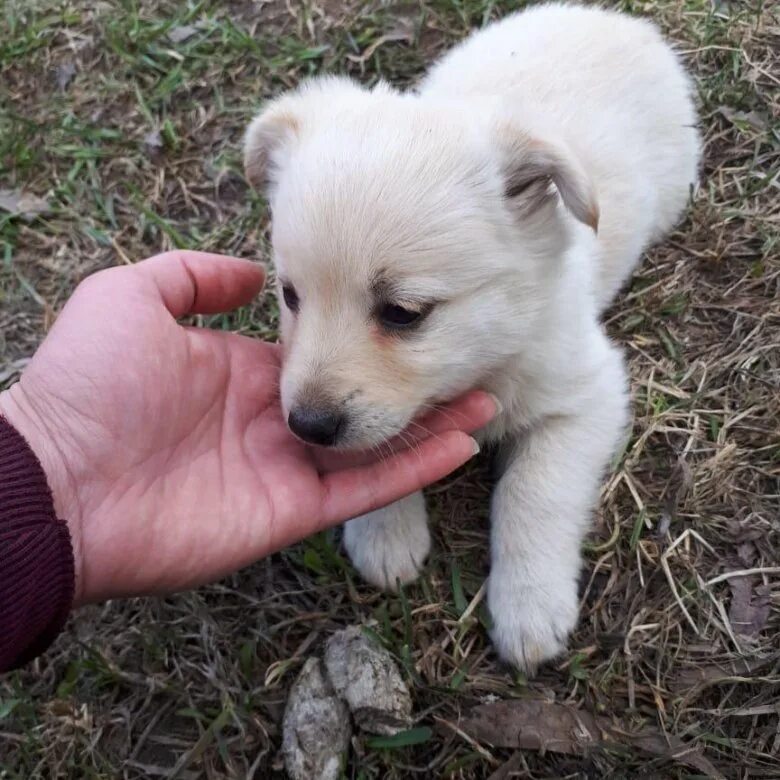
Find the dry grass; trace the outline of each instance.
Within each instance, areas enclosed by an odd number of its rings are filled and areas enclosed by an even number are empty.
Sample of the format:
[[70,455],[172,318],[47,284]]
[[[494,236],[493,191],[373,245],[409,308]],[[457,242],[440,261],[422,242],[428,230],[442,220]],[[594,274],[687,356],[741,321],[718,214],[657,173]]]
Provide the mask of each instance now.
[[[46,658],[0,681],[0,778],[275,777],[279,771],[279,724],[286,691],[303,661],[337,627],[367,619],[398,657],[413,691],[418,722],[436,727],[430,740],[411,748],[383,751],[356,739],[348,778],[458,777],[514,777],[693,776],[675,760],[628,750],[598,750],[584,757],[526,751],[517,755],[468,740],[445,724],[485,697],[540,697],[608,716],[626,726],[647,725],[699,747],[726,777],[780,777],[780,523],[778,479],[780,468],[780,21],[771,2],[711,0],[625,0],[620,7],[656,18],[683,50],[697,79],[706,152],[703,181],[687,220],[667,242],[651,251],[623,301],[609,313],[608,328],[630,359],[635,399],[634,432],[606,487],[587,551],[581,620],[566,657],[527,683],[498,664],[487,639],[483,604],[459,620],[486,575],[487,467],[479,463],[432,491],[438,549],[422,581],[400,597],[384,596],[361,584],[338,551],[337,536],[323,535],[209,588],[163,600],[128,601],[82,610]],[[247,120],[263,98],[323,69],[408,83],[443,46],[517,4],[487,0],[429,0],[389,4],[238,0],[104,2],[9,0],[0,39],[0,188],[23,189],[48,200],[48,212],[30,219],[0,214],[0,387],[13,381],[74,285],[89,272],[176,246],[196,246],[251,257],[266,255],[266,226],[263,202],[248,195],[240,173],[238,143]],[[275,331],[273,302],[207,323],[267,338]],[[723,579],[727,573],[748,569],[756,573]]]

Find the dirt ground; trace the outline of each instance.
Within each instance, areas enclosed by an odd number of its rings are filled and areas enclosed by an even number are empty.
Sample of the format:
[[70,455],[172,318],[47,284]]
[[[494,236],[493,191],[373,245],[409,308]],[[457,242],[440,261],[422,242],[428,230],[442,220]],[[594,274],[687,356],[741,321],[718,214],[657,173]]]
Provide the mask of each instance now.
[[[50,652],[27,669],[0,678],[0,778],[281,778],[280,725],[286,694],[302,664],[338,627],[366,621],[396,658],[413,693],[416,732],[387,746],[361,735],[353,739],[347,778],[780,777],[780,6],[768,0],[626,0],[612,5],[656,19],[678,47],[696,78],[705,154],[701,185],[684,222],[666,242],[650,251],[621,302],[608,313],[605,324],[630,361],[634,404],[633,434],[606,483],[586,548],[581,619],[567,655],[528,681],[500,664],[490,646],[480,588],[487,572],[488,463],[482,459],[430,491],[437,549],[421,581],[398,596],[386,596],[361,583],[339,549],[338,534],[323,534],[210,587],[162,600],[131,600],[81,610]],[[6,0],[0,36],[0,389],[13,383],[73,287],[90,272],[179,246],[267,259],[267,221],[263,201],[248,192],[240,171],[240,140],[247,121],[264,99],[315,72],[346,72],[369,84],[379,78],[410,84],[443,47],[524,3],[487,0],[434,0],[400,2],[158,1]],[[205,318],[203,324],[272,339],[277,305],[269,298],[234,315]],[[472,707],[504,700],[521,703],[499,712],[506,732],[532,723],[518,752],[507,738],[462,726]]]

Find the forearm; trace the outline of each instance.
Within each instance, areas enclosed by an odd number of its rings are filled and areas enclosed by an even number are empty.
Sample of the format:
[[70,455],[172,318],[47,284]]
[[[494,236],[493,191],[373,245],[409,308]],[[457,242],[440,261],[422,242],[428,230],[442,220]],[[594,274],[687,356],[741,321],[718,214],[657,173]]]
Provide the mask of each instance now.
[[44,651],[62,629],[71,608],[74,590],[74,562],[70,534],[65,522],[57,519],[51,492],[43,469],[36,455],[22,436],[4,417],[0,417],[0,672],[15,668]]

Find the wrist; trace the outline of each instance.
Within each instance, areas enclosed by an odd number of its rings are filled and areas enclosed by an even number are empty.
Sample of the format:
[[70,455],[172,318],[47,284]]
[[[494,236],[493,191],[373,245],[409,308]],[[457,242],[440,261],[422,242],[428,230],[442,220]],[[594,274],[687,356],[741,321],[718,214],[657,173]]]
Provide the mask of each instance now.
[[75,580],[74,607],[82,600],[82,551],[81,547],[82,505],[72,467],[73,460],[67,456],[67,438],[64,431],[50,421],[23,386],[21,381],[0,394],[0,414],[26,441],[38,460],[45,475],[51,492],[56,516],[67,524],[73,551]]

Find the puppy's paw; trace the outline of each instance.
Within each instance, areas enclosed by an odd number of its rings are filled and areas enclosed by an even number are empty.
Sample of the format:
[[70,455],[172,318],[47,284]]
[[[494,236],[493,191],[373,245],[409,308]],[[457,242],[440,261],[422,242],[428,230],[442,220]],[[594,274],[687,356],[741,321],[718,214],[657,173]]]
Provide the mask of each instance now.
[[520,582],[516,577],[496,577],[491,573],[488,589],[488,602],[493,624],[491,635],[495,648],[501,657],[526,674],[533,675],[541,664],[563,653],[566,649],[568,636],[576,625],[578,614],[576,587],[572,584],[551,582],[537,583]]
[[427,523],[427,514],[422,493],[418,492],[385,508],[348,522],[344,528],[344,545],[353,564],[367,582],[385,590],[397,591],[397,581],[404,585],[416,579],[430,551],[431,541]]

